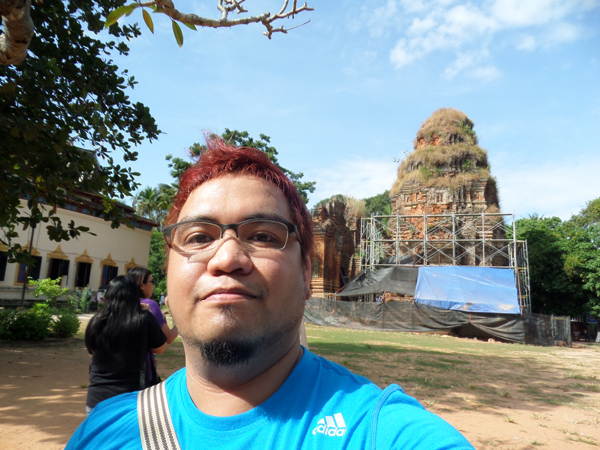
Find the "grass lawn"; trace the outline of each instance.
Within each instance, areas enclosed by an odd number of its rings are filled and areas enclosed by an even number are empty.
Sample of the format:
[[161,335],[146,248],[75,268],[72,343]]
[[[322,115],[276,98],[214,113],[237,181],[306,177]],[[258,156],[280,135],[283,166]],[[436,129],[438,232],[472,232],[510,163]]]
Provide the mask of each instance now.
[[[600,344],[575,342],[574,348],[554,347],[539,347],[462,339],[432,334],[364,331],[307,325],[309,349],[369,378],[382,387],[393,383],[400,384],[407,394],[417,398],[426,408],[443,417],[463,433],[478,450],[528,449],[591,449],[600,447]],[[75,429],[84,418],[89,359],[83,341],[83,326],[75,339],[12,343],[0,342],[0,447],[37,450],[61,450]],[[164,379],[184,365],[183,346],[179,338],[157,357],[159,374]]]

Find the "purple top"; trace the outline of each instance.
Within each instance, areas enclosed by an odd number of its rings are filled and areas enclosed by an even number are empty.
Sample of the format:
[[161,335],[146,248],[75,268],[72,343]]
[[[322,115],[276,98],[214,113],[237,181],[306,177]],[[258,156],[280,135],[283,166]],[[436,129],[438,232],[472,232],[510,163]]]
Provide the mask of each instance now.
[[155,301],[151,299],[146,298],[140,300],[140,303],[148,305],[151,313],[153,314],[157,321],[159,326],[162,327],[163,324],[167,323],[167,322],[159,306]]
[[[156,319],[160,328],[163,324],[167,323],[166,319],[163,314],[159,306],[155,301],[151,299],[146,298],[140,300],[140,303],[148,305],[150,311]],[[148,368],[150,368],[150,365],[155,363],[154,355],[149,351],[147,359]],[[152,371],[148,369],[148,379],[151,380],[153,379]]]

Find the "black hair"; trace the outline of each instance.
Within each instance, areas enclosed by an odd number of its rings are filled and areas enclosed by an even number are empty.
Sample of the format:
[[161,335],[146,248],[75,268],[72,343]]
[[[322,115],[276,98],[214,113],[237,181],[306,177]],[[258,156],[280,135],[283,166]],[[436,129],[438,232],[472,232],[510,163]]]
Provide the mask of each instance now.
[[131,278],[135,283],[138,289],[138,296],[140,299],[145,297],[143,292],[141,286],[147,282],[152,273],[150,270],[144,267],[139,266],[130,270],[126,275]]
[[105,293],[103,309],[92,317],[86,329],[85,336],[85,344],[90,353],[106,344],[110,350],[114,351],[123,347],[124,343],[131,345],[131,343],[141,342],[141,333],[144,320],[144,312],[141,307],[138,292],[138,288],[133,279],[127,276],[116,276],[109,284]]

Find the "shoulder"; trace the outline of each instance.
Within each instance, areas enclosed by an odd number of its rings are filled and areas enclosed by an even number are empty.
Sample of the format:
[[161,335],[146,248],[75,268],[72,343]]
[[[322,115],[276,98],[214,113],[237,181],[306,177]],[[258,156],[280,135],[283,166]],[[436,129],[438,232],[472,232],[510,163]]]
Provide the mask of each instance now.
[[[87,418],[72,435],[65,450],[94,449],[112,450],[131,449],[141,449],[142,445],[140,436],[137,406],[138,392],[132,392],[113,397],[100,403],[95,407]],[[185,368],[171,375],[165,382],[168,390],[177,389],[172,385],[176,384],[185,386]]]
[[354,390],[361,389],[370,391],[375,395],[379,395],[381,389],[375,385],[372,381],[360,375],[355,374],[346,368],[336,363],[315,354],[305,349],[305,355],[306,365],[299,368],[310,373],[311,377],[318,380],[323,383],[332,385],[338,388],[345,386]]
[[473,450],[473,446],[451,425],[440,417],[428,411],[414,398],[407,395],[396,385],[390,385],[383,392],[373,412],[373,419],[372,424],[374,448],[425,448],[429,450],[440,449],[467,450]]
[[150,299],[143,299],[139,302],[145,304],[149,305],[150,313],[155,317],[160,327],[164,322],[165,324],[165,320],[162,311],[159,306],[154,300]]
[[137,392],[132,392],[113,397],[98,404],[71,437],[65,450],[102,448],[107,449],[129,449],[141,447],[137,414]]
[[406,448],[472,450],[473,448],[459,432],[444,420],[427,410],[414,398],[404,393],[400,386],[392,385],[383,390],[367,378],[353,373],[344,367],[306,351],[303,367],[299,367],[301,376],[311,385],[302,392],[305,397],[310,389],[313,401],[308,409],[315,419],[311,426],[313,430],[313,435],[344,435],[346,430],[352,430],[352,439],[347,443],[354,442],[348,448],[356,448],[356,442],[360,443],[359,447],[369,442],[368,447],[375,449]]

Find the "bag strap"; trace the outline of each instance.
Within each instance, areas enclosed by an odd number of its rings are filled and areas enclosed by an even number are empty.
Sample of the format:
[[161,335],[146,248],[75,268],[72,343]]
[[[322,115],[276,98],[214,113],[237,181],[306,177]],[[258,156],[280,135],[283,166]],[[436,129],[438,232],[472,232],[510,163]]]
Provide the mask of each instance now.
[[168,405],[165,385],[165,381],[141,391],[138,394],[137,403],[138,421],[143,450],[181,450],[174,429]]

